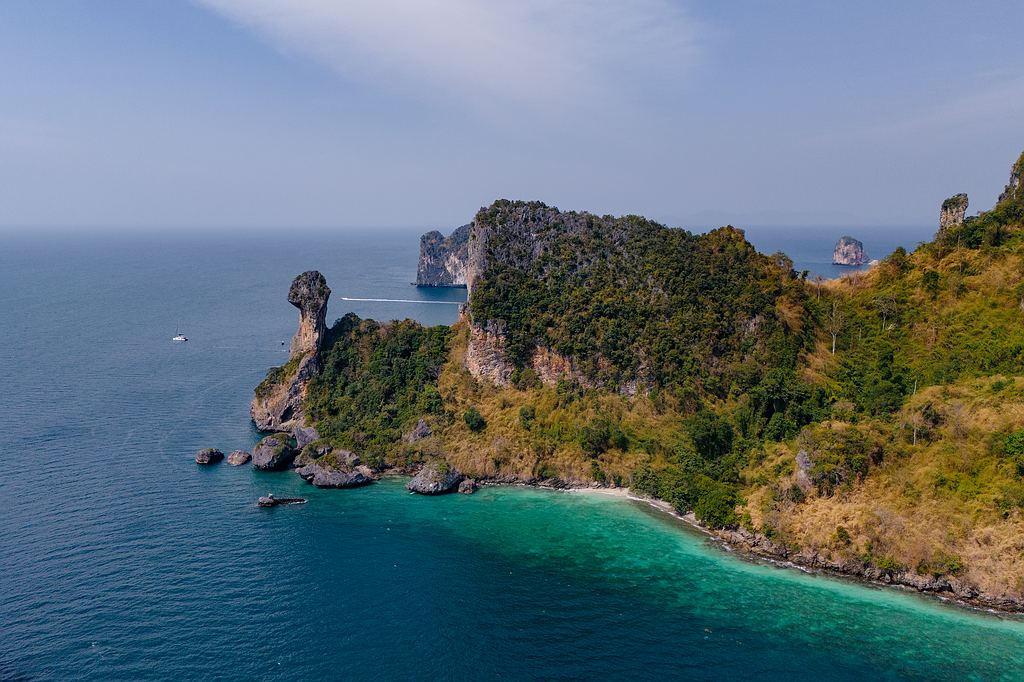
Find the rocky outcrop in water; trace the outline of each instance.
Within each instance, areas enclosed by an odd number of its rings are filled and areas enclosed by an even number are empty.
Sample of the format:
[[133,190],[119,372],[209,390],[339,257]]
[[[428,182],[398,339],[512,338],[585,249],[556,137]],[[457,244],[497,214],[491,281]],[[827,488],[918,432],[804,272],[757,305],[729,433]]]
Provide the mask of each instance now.
[[832,260],[833,264],[847,266],[860,266],[868,263],[868,258],[864,250],[862,242],[850,236],[843,236],[838,241],[835,248]]
[[449,287],[466,285],[466,273],[470,232],[470,225],[466,224],[458,228],[447,237],[438,231],[432,231],[422,236],[420,242],[420,252],[417,270],[416,285],[426,287]]
[[216,463],[220,461],[224,458],[224,454],[220,450],[213,448],[205,448],[198,452],[195,457],[195,463],[202,465],[207,465]]
[[435,495],[449,493],[457,489],[464,477],[462,473],[443,462],[430,462],[421,469],[405,487],[413,493],[428,495]]
[[251,453],[241,450],[235,450],[227,456],[227,462],[229,465],[236,466],[244,465],[250,461],[252,457]]
[[953,228],[958,227],[963,224],[969,203],[968,195],[964,193],[959,193],[947,199],[942,203],[940,211],[939,226],[940,232]]
[[328,300],[331,292],[322,274],[316,271],[307,271],[296,277],[289,290],[288,301],[300,310],[298,329],[291,342],[289,360],[285,365],[271,370],[265,380],[258,386],[250,408],[250,415],[260,431],[285,430],[303,426],[302,404],[309,381],[318,374],[321,368],[319,354],[322,349],[326,333],[325,323]]
[[372,471],[367,467],[361,464],[359,457],[349,451],[334,451],[331,458],[323,457],[295,470],[298,475],[308,482],[317,487],[324,488],[349,488],[363,486],[374,482],[375,478]]
[[255,468],[267,471],[279,471],[289,467],[297,454],[289,441],[289,434],[283,433],[278,433],[263,438],[254,449],[252,455],[252,461]]
[[466,478],[460,482],[458,488],[458,492],[462,494],[470,494],[474,493],[477,489],[477,485],[475,479]]

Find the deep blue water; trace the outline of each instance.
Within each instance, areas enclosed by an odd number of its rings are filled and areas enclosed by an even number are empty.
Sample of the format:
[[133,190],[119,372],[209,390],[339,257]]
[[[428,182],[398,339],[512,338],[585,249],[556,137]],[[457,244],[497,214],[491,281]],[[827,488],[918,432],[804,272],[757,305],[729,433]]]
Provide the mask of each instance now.
[[[460,290],[424,291],[413,288],[417,231],[342,235],[103,237],[0,236],[0,414],[4,424],[0,481],[0,679],[109,680],[178,679],[608,678],[769,679],[1024,679],[1024,623],[958,609],[930,599],[738,560],[662,514],[626,499],[517,489],[486,489],[475,495],[426,498],[406,495],[397,480],[354,491],[317,491],[290,472],[273,474],[223,465],[200,469],[191,460],[196,449],[249,447],[257,439],[247,419],[248,399],[267,368],[282,361],[298,314],[284,299],[292,276],[310,267],[323,270],[333,290],[330,318],[349,311],[383,319],[411,316],[432,324],[455,319],[455,305],[346,302],[341,297],[458,301]],[[265,491],[309,497],[308,505],[261,511],[253,503]],[[765,250],[808,243],[807,236],[783,230],[772,240],[755,230],[747,232]],[[191,340],[182,346],[168,341],[178,323]]]

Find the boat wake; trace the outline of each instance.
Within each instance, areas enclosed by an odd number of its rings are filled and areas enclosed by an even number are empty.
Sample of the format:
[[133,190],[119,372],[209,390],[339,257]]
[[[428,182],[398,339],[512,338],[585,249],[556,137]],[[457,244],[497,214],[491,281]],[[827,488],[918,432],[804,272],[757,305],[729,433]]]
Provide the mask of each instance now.
[[425,304],[456,305],[461,305],[463,302],[455,301],[439,301],[423,300],[401,299],[371,298],[364,298],[346,297],[342,296],[340,300],[362,302],[389,302],[402,303]]

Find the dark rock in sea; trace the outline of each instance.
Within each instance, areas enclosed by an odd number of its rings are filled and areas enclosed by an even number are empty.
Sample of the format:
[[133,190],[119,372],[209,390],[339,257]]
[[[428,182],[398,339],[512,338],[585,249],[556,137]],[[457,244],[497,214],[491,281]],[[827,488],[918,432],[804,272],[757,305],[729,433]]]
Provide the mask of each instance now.
[[315,427],[301,426],[295,426],[292,431],[292,434],[296,442],[296,446],[298,449],[302,449],[308,444],[319,439],[321,437]]
[[355,456],[353,465],[347,465],[339,461],[336,465],[319,460],[300,468],[296,469],[296,473],[309,483],[321,488],[350,488],[363,486],[374,482],[375,478],[369,468],[358,464],[359,460]]
[[257,506],[262,507],[273,507],[282,505],[303,504],[307,501],[305,498],[280,498],[274,497],[272,493],[268,493],[268,495],[258,498]]
[[423,418],[420,418],[412,431],[408,433],[405,437],[406,442],[411,443],[419,441],[432,435],[432,431],[429,426]]
[[466,285],[466,279],[470,225],[466,224],[458,228],[447,238],[440,232],[436,231],[429,232],[421,237],[419,259],[417,269],[416,285],[424,287],[457,287]]
[[474,493],[477,489],[477,485],[475,479],[466,478],[460,482],[458,488],[458,492],[464,494],[470,494]]
[[235,450],[227,456],[227,463],[233,466],[237,466],[244,465],[252,459],[251,453],[241,450]]
[[868,258],[864,250],[862,242],[850,236],[842,236],[835,247],[832,263],[837,265],[852,266],[860,266],[868,263]]
[[203,465],[207,465],[216,463],[220,461],[224,458],[224,454],[220,450],[213,448],[205,448],[197,453],[195,457],[195,463]]
[[290,466],[296,455],[296,451],[289,442],[290,435],[283,432],[264,437],[254,449],[252,455],[252,461],[255,468],[267,471],[282,470]]
[[434,461],[426,464],[405,487],[412,492],[427,495],[445,494],[454,491],[464,477],[463,474],[446,463]]

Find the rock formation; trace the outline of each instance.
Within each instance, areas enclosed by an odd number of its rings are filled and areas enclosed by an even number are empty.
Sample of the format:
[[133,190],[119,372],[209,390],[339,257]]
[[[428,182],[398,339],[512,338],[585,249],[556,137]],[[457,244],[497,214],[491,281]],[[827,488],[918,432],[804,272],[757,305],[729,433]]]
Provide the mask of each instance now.
[[939,224],[939,232],[958,227],[963,224],[969,203],[967,194],[963,193],[959,193],[945,200],[941,206]]
[[227,463],[233,466],[239,466],[248,463],[252,457],[251,453],[241,450],[236,450],[227,456]]
[[467,224],[458,228],[446,238],[441,232],[432,231],[422,236],[420,242],[420,252],[417,270],[416,285],[426,287],[457,287],[466,285],[467,253],[471,226]]
[[446,463],[434,461],[425,465],[405,487],[412,492],[427,495],[445,494],[453,491],[457,488],[464,477],[461,473]]
[[470,494],[474,493],[477,489],[477,485],[475,479],[466,478],[460,482],[458,488],[458,492],[464,494]]
[[255,468],[267,471],[277,471],[285,469],[291,465],[297,453],[289,442],[289,434],[283,433],[278,433],[263,438],[254,449],[252,455],[252,461]]
[[295,470],[300,477],[317,487],[324,488],[349,488],[363,486],[374,482],[375,478],[372,471],[367,467],[361,464],[359,457],[348,451],[335,451],[332,458],[321,458]]
[[273,369],[258,387],[250,409],[251,417],[260,431],[289,430],[303,424],[302,404],[308,382],[320,372],[319,354],[322,349],[326,333],[326,319],[327,303],[331,292],[322,274],[316,271],[307,271],[296,277],[289,290],[288,301],[300,310],[298,329],[291,342],[289,360],[284,366]]
[[869,261],[865,253],[862,242],[850,236],[842,236],[836,244],[832,261],[835,265],[854,266],[860,266],[865,264]]
[[1007,201],[1024,202],[1024,154],[1023,152],[1012,168],[1008,183],[998,198],[998,204]]
[[432,430],[424,418],[420,418],[414,428],[407,434],[405,436],[403,440],[408,443],[413,443],[429,437],[433,434]]
[[224,458],[224,454],[220,450],[213,448],[205,448],[198,452],[195,457],[195,463],[202,465],[207,465],[216,463],[220,461]]

